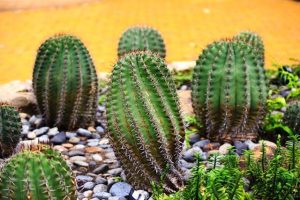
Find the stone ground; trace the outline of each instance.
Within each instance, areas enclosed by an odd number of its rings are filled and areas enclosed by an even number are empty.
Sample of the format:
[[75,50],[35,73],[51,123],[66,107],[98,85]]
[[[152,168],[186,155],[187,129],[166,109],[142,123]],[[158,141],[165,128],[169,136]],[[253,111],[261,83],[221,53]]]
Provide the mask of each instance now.
[[[78,5],[79,0],[74,0],[75,4],[62,7],[58,4],[70,3],[70,0],[55,0],[51,1],[41,0],[1,0],[0,5],[0,52],[0,83],[5,83],[14,80],[25,80],[30,79],[37,48],[47,38],[57,33],[69,33],[79,36],[89,49],[99,72],[110,71],[117,58],[116,52],[118,40],[122,32],[131,25],[144,24],[157,28],[162,34],[165,40],[167,49],[167,61],[188,61],[195,60],[205,46],[215,40],[233,35],[242,30],[251,30],[257,32],[263,37],[266,48],[266,67],[272,67],[272,63],[291,64],[290,58],[299,58],[300,52],[300,3],[292,0],[201,0],[142,0],[87,0],[92,2]],[[23,10],[22,6],[28,9]]]

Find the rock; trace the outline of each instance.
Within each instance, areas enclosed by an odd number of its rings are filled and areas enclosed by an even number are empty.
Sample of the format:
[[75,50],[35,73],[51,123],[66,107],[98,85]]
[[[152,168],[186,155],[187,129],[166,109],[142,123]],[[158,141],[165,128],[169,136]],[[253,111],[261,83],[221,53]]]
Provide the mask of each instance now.
[[68,148],[72,148],[74,145],[70,143],[65,143],[61,145],[65,147]]
[[65,142],[66,140],[66,136],[64,132],[61,132],[57,134],[50,140],[53,144],[61,144]]
[[196,133],[189,136],[189,143],[192,145],[199,141],[200,141],[200,137],[199,134]]
[[133,190],[132,186],[125,182],[118,182],[114,184],[113,184],[110,189],[109,191],[112,195],[113,196],[122,196],[127,197],[131,194]]
[[264,142],[265,146],[266,155],[269,159],[273,157],[276,149],[277,147],[278,146],[274,143],[269,141],[259,141],[259,144],[258,145],[254,147],[253,152],[253,156],[255,159],[259,159],[261,157],[262,153],[261,150],[262,152],[262,142]]
[[180,105],[183,115],[192,115],[194,114],[192,106],[191,97],[191,90],[178,90],[177,92],[179,99]]
[[229,148],[233,147],[232,146],[232,145],[228,143],[225,143],[219,147],[219,152],[221,155],[225,155],[229,153]]
[[99,147],[86,147],[85,150],[86,153],[91,153],[91,154],[95,153],[99,153],[103,151],[103,149]]
[[132,198],[135,200],[148,200],[149,198],[149,193],[143,190],[135,190],[132,194]]
[[111,198],[111,194],[107,192],[97,192],[99,193],[95,193],[94,192],[93,197],[96,197],[102,200],[105,200],[109,198],[110,196]]
[[83,175],[79,175],[77,176],[76,177],[76,181],[79,183],[83,184],[87,182],[92,182],[93,180],[94,179],[90,176]]
[[85,145],[79,144],[75,145],[72,149],[78,149],[76,150],[80,149],[84,149],[85,147]]
[[30,132],[27,134],[27,138],[30,139],[35,139],[36,137],[36,136],[35,132]]
[[206,139],[202,140],[201,140],[193,144],[193,147],[197,146],[201,148],[202,148],[206,145],[210,143],[210,140]]
[[56,145],[52,148],[60,152],[64,152],[69,150],[68,149],[60,145]]
[[98,174],[107,172],[109,170],[109,166],[107,164],[103,164],[101,165],[95,169],[94,168],[93,173]]
[[43,121],[41,118],[39,118],[35,120],[34,124],[36,127],[40,127]]
[[250,140],[247,140],[243,143],[246,144],[248,147],[248,149],[252,150],[259,144],[256,144]]
[[102,156],[99,154],[93,154],[92,157],[94,161],[99,162],[103,160]]
[[68,154],[70,157],[75,156],[85,156],[85,153],[81,150],[72,150],[68,152]]
[[195,146],[197,147],[194,147],[190,149],[185,152],[184,151],[183,158],[183,159],[189,162],[193,162],[195,161],[195,157],[194,157],[196,153],[200,154],[200,157],[203,153],[202,151],[199,147]]
[[220,143],[214,142],[212,143],[211,143],[204,145],[203,150],[206,151],[215,150],[219,148],[220,147]]
[[38,139],[40,143],[47,144],[49,143],[49,139],[48,135],[43,135],[38,138]]
[[49,130],[47,134],[49,135],[47,136],[54,136],[58,134],[59,132],[57,127],[53,127],[55,128],[52,128]]
[[22,135],[27,135],[29,131],[30,127],[29,125],[23,124],[22,127]]
[[104,132],[105,132],[103,127],[99,126],[98,127],[97,125],[96,130],[100,135],[104,134]]
[[[87,191],[86,191],[83,193],[84,197],[88,198],[92,197],[93,191],[89,190]],[[88,182],[91,183],[93,182]]]
[[78,135],[83,136],[89,138],[92,136],[92,133],[86,129],[80,128],[77,130]]
[[279,94],[283,97],[286,97],[290,94],[291,90],[289,89],[285,89],[281,90]]
[[236,153],[239,155],[242,155],[244,151],[248,149],[248,145],[243,142],[239,141],[234,141],[234,145],[236,149]]
[[73,156],[72,158],[71,156],[69,160],[72,162],[79,161],[85,161],[88,159],[86,157],[82,156]]
[[107,184],[107,180],[104,178],[100,176],[97,176],[95,182],[97,184]]
[[80,138],[76,137],[73,137],[69,139],[69,142],[73,144],[76,144],[80,142]]
[[106,172],[112,175],[112,176],[116,176],[120,175],[121,171],[122,173],[122,168],[114,168],[116,169],[111,169]]
[[36,136],[40,136],[47,133],[49,129],[49,127],[42,127],[38,129],[35,129],[34,131],[36,135]]
[[195,166],[195,163],[190,163],[182,159],[180,160],[179,161],[179,166],[187,169],[190,169]]
[[71,132],[66,132],[66,136],[68,140],[69,139],[77,136],[77,133]]
[[94,127],[90,126],[90,128],[89,126],[87,130],[91,132],[96,132],[96,129]]
[[5,102],[11,105],[16,107],[20,112],[23,112],[31,114],[35,113],[37,107],[36,106],[36,100],[35,96],[32,91],[32,85],[31,81],[23,81],[25,82],[17,81],[13,81],[6,84],[0,85],[0,102]]
[[86,190],[92,190],[94,188],[95,184],[94,182],[86,182],[85,184],[84,182],[83,189]]
[[77,166],[87,167],[90,165],[86,162],[82,161],[74,161],[74,164],[79,165]]
[[103,192],[107,192],[107,185],[103,184],[98,184],[94,187],[93,191],[94,193]]
[[126,198],[121,196],[112,196],[114,197],[109,197],[108,200],[126,200]]

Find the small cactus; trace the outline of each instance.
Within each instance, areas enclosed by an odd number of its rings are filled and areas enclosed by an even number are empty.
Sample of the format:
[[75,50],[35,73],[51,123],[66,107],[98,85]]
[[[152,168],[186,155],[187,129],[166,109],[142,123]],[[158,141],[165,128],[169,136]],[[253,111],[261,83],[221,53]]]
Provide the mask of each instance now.
[[119,41],[118,48],[118,54],[119,58],[127,53],[133,52],[136,51],[150,51],[157,54],[162,58],[165,58],[166,54],[165,45],[162,37],[159,32],[153,29],[154,28],[144,27],[133,27],[128,29],[122,34],[122,35]]
[[45,200],[51,199],[64,200],[76,200],[76,185],[71,171],[67,164],[57,151],[47,148],[37,150],[33,151],[25,150],[11,157],[0,170],[0,199],[3,200]]
[[21,120],[19,114],[14,107],[7,105],[2,103],[1,105],[0,103],[0,158],[5,158],[9,156],[13,153],[14,149],[18,143],[20,139],[21,135],[21,127],[22,129]]
[[294,102],[288,106],[283,118],[283,120],[284,124],[285,124],[296,133],[299,134],[300,134],[300,102]]
[[192,104],[198,120],[205,128],[209,138],[213,140],[226,141],[254,139],[257,136],[255,131],[261,118],[263,117],[267,93],[267,86],[262,57],[253,46],[248,45],[241,41],[228,39],[215,42],[207,46],[197,60],[193,75],[192,86]]
[[112,74],[107,104],[108,132],[116,154],[124,167],[126,178],[137,188],[141,188],[151,190],[151,182],[159,183],[162,176],[165,178],[163,188],[168,192],[176,190],[182,186],[182,177],[177,167],[179,155],[181,151],[182,144],[184,137],[184,132],[175,85],[163,59],[148,52],[135,52],[126,55],[119,60],[115,66]]
[[50,38],[41,45],[38,51],[33,74],[33,86],[40,112],[45,116],[46,123],[50,126],[56,126],[61,129],[72,130],[81,127],[85,127],[94,121],[97,102],[98,84],[97,77],[94,65],[88,51],[82,42],[77,37],[66,35],[59,35]]

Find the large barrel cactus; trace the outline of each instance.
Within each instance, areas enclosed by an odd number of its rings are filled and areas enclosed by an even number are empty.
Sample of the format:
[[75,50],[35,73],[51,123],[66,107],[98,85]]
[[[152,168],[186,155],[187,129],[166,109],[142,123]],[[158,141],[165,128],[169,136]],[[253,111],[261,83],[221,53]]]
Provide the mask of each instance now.
[[291,129],[295,132],[295,133],[300,134],[300,102],[293,102],[292,104],[288,106],[283,118],[283,122]]
[[0,199],[3,200],[47,200],[51,199],[64,200],[76,200],[76,187],[75,180],[72,173],[66,163],[58,152],[48,148],[44,148],[44,149],[33,151],[26,150],[13,156],[5,163],[0,172]]
[[239,41],[243,42],[255,48],[255,51],[260,52],[261,55],[264,56],[264,46],[262,38],[257,34],[253,32],[248,31],[244,31],[242,32],[241,32],[235,36],[234,37],[233,39]]
[[21,124],[21,120],[17,111],[14,107],[1,103],[0,106],[0,158],[4,158],[10,156],[13,152],[20,139],[21,135],[21,130],[22,126]]
[[159,32],[153,29],[154,28],[144,27],[133,27],[128,29],[122,34],[122,35],[119,41],[118,48],[118,56],[120,57],[127,53],[129,53],[135,51],[150,51],[157,54],[162,58],[165,58],[166,54],[165,45],[162,37]]
[[40,112],[45,115],[46,123],[50,126],[56,126],[62,129],[71,130],[80,127],[86,126],[94,120],[97,103],[97,92],[98,88],[97,77],[94,65],[88,51],[82,42],[77,37],[66,35],[60,35],[49,38],[41,45],[38,51],[33,74],[33,86]]
[[267,86],[263,64],[263,59],[259,53],[257,53],[256,48],[241,41],[228,39],[212,43],[205,48],[196,63],[193,75],[192,86],[192,99],[193,107],[199,122],[203,125],[208,135],[207,136],[213,140],[226,141],[252,139],[257,136],[255,132],[259,121],[263,117],[267,93]]
[[165,64],[162,59],[150,53],[137,52],[128,54],[121,58],[114,67],[111,80],[107,104],[108,132],[115,151],[123,166],[129,182],[133,184],[136,188],[151,189],[151,181],[159,183],[161,177],[164,177],[164,189],[168,192],[176,190],[182,186],[182,180],[181,173],[177,170],[178,158],[180,153],[184,136],[184,132],[183,123],[180,114],[178,99],[176,92],[175,85]]

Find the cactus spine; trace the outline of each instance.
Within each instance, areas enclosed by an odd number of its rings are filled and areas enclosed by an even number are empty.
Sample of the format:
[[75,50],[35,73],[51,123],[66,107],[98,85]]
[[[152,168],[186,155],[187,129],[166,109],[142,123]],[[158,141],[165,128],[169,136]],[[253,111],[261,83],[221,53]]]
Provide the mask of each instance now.
[[252,139],[256,137],[255,131],[259,120],[263,116],[267,92],[267,88],[263,65],[263,60],[254,47],[246,44],[243,42],[229,39],[215,42],[207,46],[197,60],[193,75],[192,86],[192,102],[194,110],[199,121],[205,128],[209,138],[214,140],[225,141]]
[[0,158],[4,158],[9,156],[13,153],[14,149],[19,141],[21,136],[21,127],[22,129],[21,120],[19,114],[14,107],[4,104],[0,104]]
[[299,134],[300,134],[300,102],[294,102],[288,106],[283,118],[283,122],[296,133]]
[[70,200],[76,200],[76,185],[72,173],[66,163],[58,152],[48,148],[35,151],[30,151],[26,150],[13,156],[5,163],[0,172],[0,199],[5,200],[13,199],[18,200],[24,199],[31,200],[45,200],[52,199],[63,200],[61,199]]
[[150,53],[140,52],[134,52],[126,55],[120,59],[114,67],[111,80],[107,104],[108,132],[117,156],[123,165],[128,181],[138,188],[144,188],[151,190],[150,182],[160,182],[161,177],[167,168],[170,168],[165,175],[164,188],[167,191],[173,191],[182,186],[181,174],[178,170],[177,165],[184,137],[184,130],[179,108],[178,99],[176,92],[175,85],[165,64],[162,59]]
[[60,35],[49,38],[41,45],[38,51],[33,74],[33,86],[40,112],[45,115],[46,123],[50,126],[56,126],[62,129],[71,130],[79,127],[83,127],[93,122],[95,115],[95,111],[97,104],[97,92],[98,88],[97,77],[94,65],[88,51],[82,42],[77,37],[66,35]]
[[146,27],[134,27],[127,29],[122,35],[119,41],[118,48],[118,54],[119,58],[127,53],[129,53],[135,51],[150,51],[157,54],[162,58],[165,58],[166,54],[165,45],[162,37],[159,32],[152,28]]

